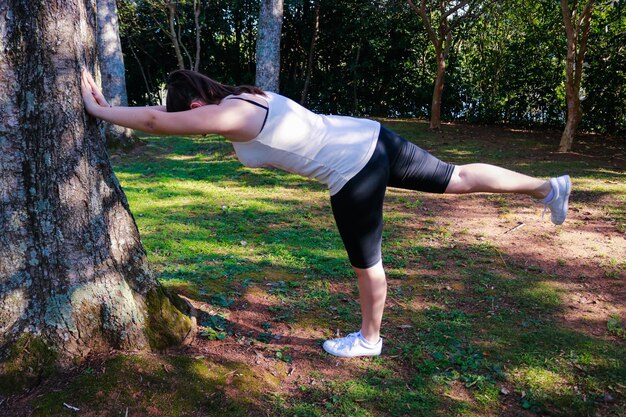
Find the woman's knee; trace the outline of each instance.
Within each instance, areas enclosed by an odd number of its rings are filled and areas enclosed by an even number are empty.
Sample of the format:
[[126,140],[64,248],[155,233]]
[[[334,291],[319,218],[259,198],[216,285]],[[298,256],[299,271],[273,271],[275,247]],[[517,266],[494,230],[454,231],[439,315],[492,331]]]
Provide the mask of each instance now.
[[359,268],[354,266],[352,267],[358,279],[369,279],[367,280],[376,279],[385,279],[385,274],[383,265],[381,260],[375,264],[369,267],[365,268]]
[[446,188],[445,193],[450,194],[456,194],[469,192],[470,188],[468,183],[466,166],[460,165],[455,166],[450,178],[449,182]]

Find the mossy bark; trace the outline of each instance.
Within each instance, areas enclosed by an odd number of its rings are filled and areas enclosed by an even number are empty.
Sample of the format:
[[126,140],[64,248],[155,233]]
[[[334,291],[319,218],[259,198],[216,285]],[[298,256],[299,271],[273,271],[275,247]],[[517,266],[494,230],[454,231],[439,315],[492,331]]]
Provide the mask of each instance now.
[[26,339],[54,353],[54,364],[69,364],[92,353],[114,349],[143,350],[181,342],[189,331],[191,323],[172,303],[149,269],[136,225],[125,196],[109,162],[102,133],[96,122],[84,112],[80,89],[80,72],[83,67],[92,69],[96,66],[95,3],[91,0],[10,0],[0,4],[0,231],[0,362],[4,361],[0,373],[8,372],[24,361],[16,360],[14,348]]
[[156,350],[161,350],[173,345],[180,344],[195,326],[190,315],[181,315],[180,312],[185,311],[189,313],[188,308],[179,297],[170,297],[163,288],[157,287],[147,294],[146,300],[148,321],[146,327],[146,333],[150,347]]

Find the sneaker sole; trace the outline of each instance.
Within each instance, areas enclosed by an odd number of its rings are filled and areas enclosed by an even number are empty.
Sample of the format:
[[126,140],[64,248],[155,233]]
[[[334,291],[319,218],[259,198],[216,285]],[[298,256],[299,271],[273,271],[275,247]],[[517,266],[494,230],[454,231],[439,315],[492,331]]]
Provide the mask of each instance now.
[[324,351],[333,356],[338,357],[346,358],[361,357],[366,357],[377,356],[381,355],[382,349],[381,352],[373,353],[366,353],[358,355],[347,355],[339,353],[334,353],[329,350],[324,346],[322,346]]
[[567,179],[566,184],[566,189],[565,194],[564,203],[562,206],[563,213],[565,213],[565,215],[562,221],[558,222],[553,219],[552,220],[555,225],[559,225],[563,224],[565,220],[567,215],[569,198],[571,193],[571,179],[569,175],[565,175],[566,179]]
[[379,356],[381,353],[362,354],[358,355],[347,355],[339,354],[331,352],[325,348],[324,347],[324,351],[325,351],[329,354],[336,357],[347,358],[369,357],[375,356]]

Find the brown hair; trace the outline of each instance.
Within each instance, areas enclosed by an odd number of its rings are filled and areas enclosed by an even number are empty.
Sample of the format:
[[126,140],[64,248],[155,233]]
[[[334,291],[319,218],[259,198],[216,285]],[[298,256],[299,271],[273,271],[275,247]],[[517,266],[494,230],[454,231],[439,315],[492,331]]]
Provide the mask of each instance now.
[[244,85],[242,86],[233,86],[222,84],[204,75],[194,71],[188,70],[176,70],[169,74],[167,85],[167,90],[166,107],[168,112],[175,112],[189,110],[193,100],[201,100],[208,104],[219,104],[223,98],[229,95],[238,95],[243,93],[247,93],[265,95],[263,91],[257,87]]

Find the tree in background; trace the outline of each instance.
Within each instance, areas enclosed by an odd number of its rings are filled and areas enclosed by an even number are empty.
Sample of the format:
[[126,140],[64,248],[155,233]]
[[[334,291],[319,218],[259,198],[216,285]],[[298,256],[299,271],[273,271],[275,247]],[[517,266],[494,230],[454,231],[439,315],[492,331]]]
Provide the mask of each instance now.
[[320,0],[314,0],[313,23],[313,29],[311,35],[311,39],[306,69],[304,85],[302,91],[301,95],[300,104],[305,105],[306,101],[312,73],[314,63],[315,53],[315,46],[318,38],[319,28],[320,4]]
[[564,130],[562,134],[559,146],[559,152],[567,152],[571,151],[575,134],[582,117],[580,94],[583,71],[583,64],[587,50],[591,21],[595,0],[577,1],[560,0],[567,42],[565,91],[566,95],[567,116]]
[[166,8],[168,16],[168,24],[166,32],[170,38],[173,47],[175,51],[176,56],[178,65],[178,69],[185,69],[185,66],[183,58],[181,49],[180,34],[180,26],[176,27],[177,13],[177,9],[178,3],[174,0],[168,0],[162,5]]
[[453,41],[453,32],[462,21],[475,17],[482,2],[481,0],[435,0],[420,0],[419,7],[414,4],[412,0],[406,0],[410,7],[420,18],[434,48],[437,70],[432,97],[430,125],[430,129],[439,129],[441,122],[441,106],[446,68],[446,60]]
[[279,88],[280,64],[280,47],[283,19],[283,0],[261,0],[260,11],[257,32],[256,61],[256,85],[263,90],[278,92]]
[[201,45],[201,32],[202,28],[199,18],[201,11],[201,2],[198,0],[193,0],[192,5],[192,9],[195,38],[195,53],[193,57],[187,48],[181,36],[181,31],[184,24],[180,21],[184,20],[179,13],[180,6],[188,5],[188,1],[167,0],[163,5],[167,11],[168,20],[168,24],[165,30],[169,37],[174,48],[179,69],[185,69],[186,67],[184,60],[184,56],[188,59],[189,63],[188,68],[196,71],[200,68]]
[[0,117],[0,289],[0,372],[5,377],[38,377],[40,368],[74,361],[94,352],[107,352],[111,349],[139,349],[160,348],[182,340],[190,329],[191,322],[171,302],[147,266],[146,255],[125,196],[109,162],[102,135],[95,122],[85,114],[80,89],[81,67],[94,68],[97,57],[94,5],[88,1],[8,0],[0,3],[0,95],[3,99]]
[[[97,38],[102,86],[103,92],[112,106],[128,106],[126,87],[124,60],[120,41],[117,8],[115,0],[98,0],[96,4],[97,8]],[[107,123],[105,127],[105,135],[107,146],[112,148],[116,147],[131,148],[136,142],[136,138],[131,129]]]

